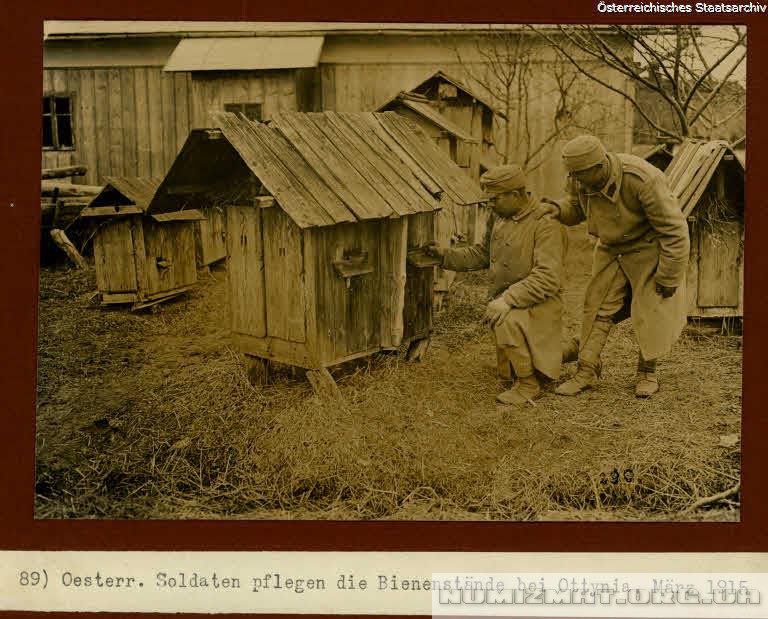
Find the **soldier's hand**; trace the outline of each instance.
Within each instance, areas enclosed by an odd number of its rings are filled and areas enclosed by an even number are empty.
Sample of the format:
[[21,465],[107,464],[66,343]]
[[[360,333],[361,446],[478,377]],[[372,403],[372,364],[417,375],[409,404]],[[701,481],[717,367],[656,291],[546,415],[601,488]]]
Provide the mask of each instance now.
[[656,292],[662,296],[662,298],[668,298],[674,295],[674,294],[678,287],[674,286],[670,287],[661,285],[657,281],[655,288],[656,288]]
[[430,256],[441,259],[445,258],[444,257],[445,251],[438,244],[434,242],[430,242],[425,248],[425,252]]
[[511,309],[511,306],[501,297],[500,297],[488,303],[483,322],[483,323],[493,328],[499,324],[504,320]]

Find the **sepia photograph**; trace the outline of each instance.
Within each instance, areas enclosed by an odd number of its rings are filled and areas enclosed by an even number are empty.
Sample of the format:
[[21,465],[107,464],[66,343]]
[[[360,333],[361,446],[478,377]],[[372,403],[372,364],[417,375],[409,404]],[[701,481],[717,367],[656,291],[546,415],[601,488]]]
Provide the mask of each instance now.
[[43,40],[40,229],[34,518],[49,519],[740,522],[747,75],[746,25],[581,25],[86,20],[45,22]]

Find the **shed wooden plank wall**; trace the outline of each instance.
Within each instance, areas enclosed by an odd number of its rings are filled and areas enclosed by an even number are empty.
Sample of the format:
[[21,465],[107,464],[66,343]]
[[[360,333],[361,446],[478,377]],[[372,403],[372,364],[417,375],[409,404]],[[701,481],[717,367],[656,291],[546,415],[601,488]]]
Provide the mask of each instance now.
[[226,103],[256,103],[262,105],[262,119],[268,119],[282,111],[313,111],[309,109],[298,110],[298,100],[306,96],[304,81],[312,77],[307,72],[290,70],[272,70],[268,71],[232,72],[208,74],[204,73],[194,73],[192,79],[192,123],[195,128],[211,126],[210,113],[224,111]]
[[88,174],[75,180],[80,184],[102,184],[104,176],[163,176],[169,168],[192,128],[211,127],[210,111],[224,111],[225,103],[260,103],[265,120],[280,111],[297,111],[299,100],[310,112],[319,106],[311,91],[316,82],[313,72],[306,70],[262,71],[229,73],[220,75],[163,72],[162,67],[152,66],[49,69],[43,71],[43,93],[48,94],[60,93],[72,95],[75,149],[58,151],[46,150],[42,152],[42,167],[55,167],[77,164],[88,166]]
[[159,67],[118,67],[114,68],[78,68],[43,70],[43,93],[73,94],[73,120],[75,145],[73,150],[42,151],[42,166],[47,168],[80,163],[88,167],[88,175],[77,178],[77,182],[88,184],[102,184],[104,176],[159,176],[167,171],[187,136],[190,128],[190,75],[166,73]]

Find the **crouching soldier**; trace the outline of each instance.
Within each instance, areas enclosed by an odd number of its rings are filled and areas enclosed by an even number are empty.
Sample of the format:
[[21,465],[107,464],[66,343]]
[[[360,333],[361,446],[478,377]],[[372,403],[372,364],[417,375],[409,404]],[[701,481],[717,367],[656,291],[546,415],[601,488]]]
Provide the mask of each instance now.
[[561,152],[572,181],[571,196],[557,202],[554,215],[565,225],[574,225],[586,219],[589,233],[599,238],[593,258],[592,274],[587,288],[583,312],[578,368],[574,377],[558,387],[555,393],[573,396],[597,382],[600,365],[600,355],[612,325],[631,315],[640,350],[635,391],[637,397],[648,397],[658,390],[656,360],[670,350],[686,323],[686,299],[684,287],[690,244],[687,223],[663,173],[644,160],[632,155],[608,153],[596,136],[580,136],[567,143]]
[[518,378],[513,387],[497,396],[498,402],[519,407],[539,396],[540,386],[537,372],[551,379],[558,379],[561,365],[561,342],[563,262],[567,238],[564,227],[548,215],[548,209],[526,190],[525,174],[518,165],[503,165],[488,171],[480,178],[492,211],[482,243],[469,247],[446,249],[431,245],[428,251],[434,256],[442,258],[441,266],[447,270],[466,271],[490,268],[489,300],[484,320],[493,330],[496,342],[499,372],[504,379]]

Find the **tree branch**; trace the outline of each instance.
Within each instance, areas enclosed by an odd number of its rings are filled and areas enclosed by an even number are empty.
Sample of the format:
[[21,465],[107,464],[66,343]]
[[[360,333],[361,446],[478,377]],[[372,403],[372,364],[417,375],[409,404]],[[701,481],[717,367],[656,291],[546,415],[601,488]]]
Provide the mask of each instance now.
[[691,125],[696,122],[696,121],[702,113],[715,97],[722,89],[728,81],[728,80],[745,58],[747,53],[745,50],[740,59],[736,62],[722,79],[718,85],[710,94],[698,110],[694,112],[690,120]]
[[585,70],[580,62],[576,61],[570,53],[558,42],[554,40],[544,32],[537,30],[533,26],[529,26],[562,54],[574,67],[577,71],[585,76],[589,79],[618,94],[626,100],[629,101],[647,123],[662,135],[667,137],[679,139],[681,136],[673,131],[665,128],[661,126],[652,119],[649,116],[636,100],[625,92],[620,89],[615,87],[593,74]]
[[[730,49],[721,56],[702,73],[693,85],[686,99],[683,103],[683,109],[688,110],[694,94],[705,82],[715,69],[721,65],[741,44],[746,36],[742,34],[733,44]],[[728,74],[732,74],[735,69],[743,60],[746,55],[746,51]],[[727,78],[720,81],[725,82]]]

